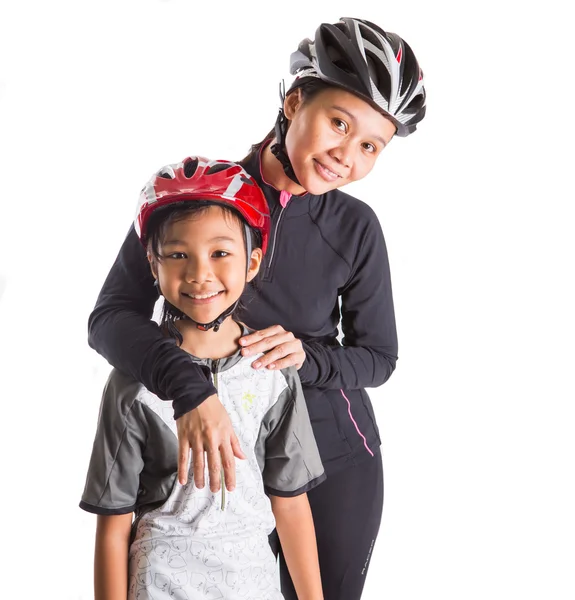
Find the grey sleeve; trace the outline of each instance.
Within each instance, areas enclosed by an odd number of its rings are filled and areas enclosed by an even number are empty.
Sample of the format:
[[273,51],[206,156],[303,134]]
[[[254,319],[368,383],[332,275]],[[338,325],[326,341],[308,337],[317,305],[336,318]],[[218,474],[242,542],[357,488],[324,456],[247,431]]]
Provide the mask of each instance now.
[[135,511],[140,481],[140,474],[144,466],[143,453],[145,438],[145,425],[142,421],[141,405],[136,398],[141,385],[117,370],[113,370],[106,384],[103,394],[96,433],[84,490],[80,504],[81,508],[89,512],[104,515],[126,514]]
[[300,381],[295,367],[289,367],[281,371],[288,385],[275,403],[266,414],[262,423],[256,453],[262,458],[263,468],[263,478],[266,494],[287,497],[296,496],[308,491],[320,483],[326,478],[313,432]]

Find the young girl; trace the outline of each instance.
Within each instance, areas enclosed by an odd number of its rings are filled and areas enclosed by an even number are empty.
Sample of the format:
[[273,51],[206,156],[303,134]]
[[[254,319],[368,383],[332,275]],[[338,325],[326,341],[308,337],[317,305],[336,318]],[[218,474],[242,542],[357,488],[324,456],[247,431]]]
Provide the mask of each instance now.
[[158,289],[165,299],[161,328],[212,381],[241,441],[245,459],[236,463],[236,490],[213,493],[207,488],[198,489],[192,478],[184,485],[177,483],[177,431],[170,406],[129,376],[114,369],[105,388],[87,480],[80,507],[98,515],[95,558],[95,600],[226,599],[280,600],[276,562],[267,539],[275,524],[300,600],[323,599],[312,516],[306,493],[325,478],[298,378],[294,367],[275,371],[251,369],[254,357],[243,358],[237,341],[249,331],[231,317],[247,284],[256,276],[268,244],[270,219],[266,200],[255,182],[240,165],[191,157],[182,163],[165,167],[143,188],[136,225]]
[[[371,207],[338,189],[368,175],[393,138],[411,135],[425,116],[426,100],[422,71],[410,46],[401,37],[365,20],[345,18],[334,24],[322,23],[312,39],[303,40],[291,57],[290,70],[296,76],[285,97],[275,127],[241,164],[262,188],[271,211],[270,247],[257,280],[257,288],[246,294],[242,319],[256,332],[241,339],[244,356],[266,355],[253,363],[253,368],[280,369],[293,364],[298,369],[327,480],[309,493],[317,539],[324,593],[329,600],[359,600],[381,521],[384,483],[379,430],[367,389],[382,385],[395,370],[398,348],[388,255],[381,226]],[[233,455],[242,457],[233,428],[210,379],[180,350],[169,343],[150,319],[157,296],[137,234],[130,231],[103,287],[89,322],[89,343],[114,365],[141,381],[161,398],[173,400],[180,442],[181,478],[185,480],[189,445],[194,450],[196,483],[203,484],[203,452],[206,448],[212,491],[220,487],[220,455],[227,485],[234,487]],[[282,591],[287,600],[296,600],[285,562],[281,561]],[[382,202],[398,202],[402,198],[387,197],[384,181],[380,184]]]

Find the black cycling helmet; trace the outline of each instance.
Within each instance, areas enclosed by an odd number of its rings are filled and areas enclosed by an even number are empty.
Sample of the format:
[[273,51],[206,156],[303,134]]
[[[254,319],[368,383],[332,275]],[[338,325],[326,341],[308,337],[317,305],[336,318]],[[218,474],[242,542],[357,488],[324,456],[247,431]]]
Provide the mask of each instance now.
[[396,34],[384,31],[376,25],[368,21],[343,17],[337,24],[321,24],[316,32],[315,40],[304,39],[290,58],[290,73],[297,76],[290,90],[297,88],[306,77],[317,77],[326,82],[343,88],[363,98],[392,121],[397,127],[397,136],[404,137],[415,131],[417,123],[425,116],[425,91],[423,83],[423,74],[415,56],[409,45]]
[[[317,29],[314,40],[304,39],[290,58],[290,73],[297,76],[289,90],[288,94],[313,78],[318,78],[328,84],[340,87],[364,99],[396,125],[398,136],[405,137],[416,130],[416,125],[424,118],[426,98],[422,71],[410,46],[397,34],[386,32],[369,21],[351,18],[341,18],[339,22],[332,24],[324,23]],[[283,165],[287,174],[297,182],[290,165],[286,168],[285,137],[287,126],[285,115],[281,109],[276,126],[276,137],[278,142],[272,150]]]

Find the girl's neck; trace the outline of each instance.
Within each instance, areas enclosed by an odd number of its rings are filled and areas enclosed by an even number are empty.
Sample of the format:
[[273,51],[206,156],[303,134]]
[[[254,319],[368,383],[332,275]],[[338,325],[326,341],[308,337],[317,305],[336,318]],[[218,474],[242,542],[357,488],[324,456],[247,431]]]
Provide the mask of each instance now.
[[272,153],[270,147],[277,142],[274,138],[272,141],[265,146],[261,153],[261,170],[264,180],[275,188],[280,191],[285,191],[292,195],[297,196],[307,193],[305,189],[294,182],[286,175],[280,162]]
[[198,358],[217,360],[232,355],[238,350],[239,344],[239,340],[243,333],[241,326],[229,316],[221,325],[217,333],[212,329],[205,331],[199,330],[193,321],[181,320],[177,321],[176,325],[183,337],[183,341],[180,347],[190,354]]

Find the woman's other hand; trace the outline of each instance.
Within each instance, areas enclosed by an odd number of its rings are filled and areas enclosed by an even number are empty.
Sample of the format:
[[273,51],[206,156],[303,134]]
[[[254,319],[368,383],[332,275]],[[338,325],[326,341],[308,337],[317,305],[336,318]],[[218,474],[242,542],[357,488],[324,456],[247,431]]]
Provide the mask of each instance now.
[[243,356],[254,356],[260,353],[266,353],[251,365],[255,368],[281,369],[290,366],[294,366],[299,370],[306,358],[306,354],[303,348],[302,342],[291,333],[278,324],[265,329],[257,331],[240,339]]

